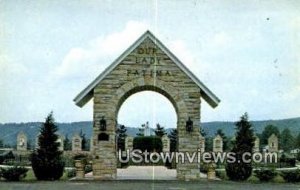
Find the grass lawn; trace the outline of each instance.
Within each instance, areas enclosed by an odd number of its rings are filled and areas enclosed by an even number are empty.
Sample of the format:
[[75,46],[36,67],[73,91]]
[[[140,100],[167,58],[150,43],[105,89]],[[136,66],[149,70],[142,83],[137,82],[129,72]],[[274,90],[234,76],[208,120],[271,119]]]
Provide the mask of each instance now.
[[[21,180],[24,181],[35,181],[37,180],[32,169],[29,169],[27,173],[25,178]],[[62,181],[64,181],[68,180],[67,173],[68,172],[64,172],[63,176],[59,179]]]

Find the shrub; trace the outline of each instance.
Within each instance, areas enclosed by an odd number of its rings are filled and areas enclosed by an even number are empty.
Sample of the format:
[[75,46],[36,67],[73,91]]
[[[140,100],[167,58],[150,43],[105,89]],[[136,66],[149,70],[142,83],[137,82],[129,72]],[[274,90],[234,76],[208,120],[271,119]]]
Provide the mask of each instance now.
[[300,182],[300,171],[298,168],[297,170],[283,171],[279,174],[284,178],[284,180],[287,182]]
[[5,168],[1,168],[1,176],[7,180],[10,181],[18,181],[23,178],[26,177],[26,172],[27,174],[28,169],[23,167],[18,166],[14,166],[14,167]]
[[209,172],[208,171],[208,165],[209,167],[208,163],[201,163],[200,166],[200,172],[205,173]]
[[259,178],[260,181],[262,181],[266,182],[272,180],[277,174],[275,170],[274,169],[262,168],[259,170],[255,170],[254,172],[256,177]]
[[247,163],[239,162],[241,163],[231,163],[226,165],[226,174],[230,180],[237,181],[242,181],[246,180],[251,176],[252,172],[252,168],[251,164]]
[[289,158],[284,155],[280,158],[279,163],[279,167],[295,167],[296,165],[296,159],[294,158]]
[[85,174],[89,173],[93,171],[92,167],[93,166],[89,164],[85,166]]
[[135,137],[133,141],[133,147],[134,149],[138,149],[142,151],[148,150],[146,151],[150,152],[154,152],[152,151],[156,150],[156,152],[161,152],[162,148],[162,142],[160,138],[156,136],[147,136],[145,137]]
[[219,178],[224,180],[227,179],[226,171],[216,171],[216,176]]
[[76,176],[76,169],[70,169],[65,172],[67,172],[67,176],[68,178],[72,178]]
[[73,157],[69,156],[63,156],[63,160],[65,164],[65,167],[74,167],[75,165],[75,163]]

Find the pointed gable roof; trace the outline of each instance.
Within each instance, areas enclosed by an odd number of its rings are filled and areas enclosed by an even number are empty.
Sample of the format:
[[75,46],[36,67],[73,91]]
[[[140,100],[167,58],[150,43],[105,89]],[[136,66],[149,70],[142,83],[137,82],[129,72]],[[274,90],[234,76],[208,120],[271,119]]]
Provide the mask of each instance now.
[[177,66],[194,82],[198,85],[201,90],[201,95],[208,104],[214,108],[218,105],[220,101],[218,97],[211,92],[185,65],[172,53],[149,31],[147,31],[139,38],[124,52],[108,67],[93,81],[83,90],[75,97],[73,101],[74,101],[77,106],[82,107],[93,97],[93,91],[97,84],[98,84],[112,71],[121,63],[123,59],[127,56],[135,49],[145,40],[148,38],[154,42],[156,43],[157,47],[159,47]]

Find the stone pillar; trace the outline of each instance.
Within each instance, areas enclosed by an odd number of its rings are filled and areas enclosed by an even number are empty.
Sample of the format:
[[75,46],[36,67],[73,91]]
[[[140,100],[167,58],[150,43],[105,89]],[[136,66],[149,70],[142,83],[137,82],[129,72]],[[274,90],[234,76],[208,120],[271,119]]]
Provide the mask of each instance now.
[[59,143],[59,147],[58,147],[60,151],[64,151],[64,136],[60,135],[58,135],[58,138],[56,142]]
[[76,179],[84,179],[85,177],[85,169],[84,171],[85,167],[85,164],[83,160],[75,160],[76,175]]
[[219,135],[217,135],[213,140],[213,152],[223,152],[223,140],[221,136]]
[[129,136],[128,135],[125,139],[125,151],[129,150],[130,151],[134,150],[133,149],[133,137]]
[[163,147],[162,151],[165,152],[170,152],[170,140],[167,135],[164,135],[161,140],[162,140],[162,145]]
[[92,137],[91,136],[90,143],[90,152],[92,152],[93,148],[93,146],[94,142]]
[[[191,155],[199,150],[199,138],[200,116],[200,108],[196,106],[192,108],[191,107],[191,111],[179,108],[180,111],[177,125],[178,135],[178,151],[180,152],[184,152]],[[200,163],[197,162],[197,159],[194,159],[193,162],[189,162],[187,157],[185,154],[185,159],[183,164],[180,160],[177,164],[177,179],[189,181],[190,180],[199,180],[200,178]],[[193,129],[190,133],[187,129],[187,121],[189,120],[189,116],[193,122]],[[199,105],[200,103],[200,98],[197,100],[195,99],[193,104],[195,105]],[[191,105],[189,101],[188,99],[186,103],[186,104]],[[177,103],[180,104],[180,102]]]
[[[117,123],[116,118],[114,114],[115,107],[107,101],[102,101],[102,97],[103,93],[95,89],[94,94],[94,117],[93,138],[94,142],[93,149],[93,175],[95,180],[111,180],[116,179],[117,175],[117,162],[116,129]],[[107,91],[108,94],[113,95],[112,92]]]
[[256,136],[255,135],[254,147],[253,148],[253,152],[259,152],[260,150],[260,141],[258,137]]
[[269,147],[268,151],[271,152],[278,152],[278,137],[274,134],[272,134],[268,139],[268,149]]
[[72,151],[82,151],[82,138],[77,134],[73,136],[72,141]]
[[200,141],[200,146],[199,149],[200,147],[200,151],[201,153],[205,152],[205,137],[203,137],[200,133],[199,137]]
[[26,151],[27,149],[27,137],[25,133],[23,132],[19,132],[19,134],[17,136],[17,150],[22,151]]

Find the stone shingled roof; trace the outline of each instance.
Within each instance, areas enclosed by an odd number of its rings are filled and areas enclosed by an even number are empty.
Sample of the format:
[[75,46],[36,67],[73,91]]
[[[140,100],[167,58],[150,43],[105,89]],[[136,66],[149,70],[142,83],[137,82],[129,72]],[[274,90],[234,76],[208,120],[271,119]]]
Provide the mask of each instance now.
[[169,56],[172,61],[193,81],[198,85],[201,90],[201,95],[208,104],[214,108],[215,107],[219,104],[220,100],[217,96],[212,93],[190,70],[172,53],[149,31],[147,31],[134,43],[122,54],[108,67],[93,81],[83,90],[75,97],[73,101],[74,101],[77,106],[82,107],[92,98],[93,98],[93,90],[96,86],[98,84],[115,68],[121,63],[124,58],[128,55],[136,48],[146,39],[149,38],[154,42],[155,42],[158,47],[168,56]]

